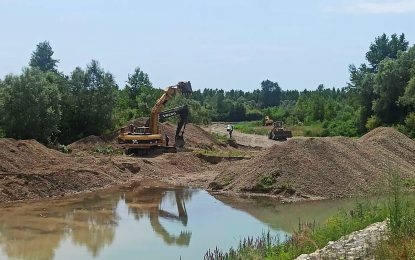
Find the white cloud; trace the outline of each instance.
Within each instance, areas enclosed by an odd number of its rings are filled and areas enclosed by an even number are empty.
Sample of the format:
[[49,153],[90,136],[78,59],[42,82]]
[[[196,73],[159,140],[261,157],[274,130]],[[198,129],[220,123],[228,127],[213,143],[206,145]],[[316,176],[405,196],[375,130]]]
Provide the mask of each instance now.
[[345,3],[333,6],[329,6],[324,9],[324,11],[329,12],[355,13],[360,14],[358,13],[365,14],[394,14],[411,13],[415,13],[415,0],[404,0],[390,1],[392,0],[384,1],[372,1],[362,0],[360,1],[348,1]]

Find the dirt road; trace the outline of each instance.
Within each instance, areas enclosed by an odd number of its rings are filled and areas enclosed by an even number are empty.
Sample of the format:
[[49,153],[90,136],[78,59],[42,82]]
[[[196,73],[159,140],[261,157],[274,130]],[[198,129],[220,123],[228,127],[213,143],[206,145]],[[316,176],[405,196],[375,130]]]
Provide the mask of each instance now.
[[[233,133],[233,137],[239,145],[240,144],[246,146],[268,148],[276,144],[279,144],[280,142],[268,139],[268,137],[259,135],[241,133],[234,129]],[[227,135],[226,126],[228,124],[222,123],[212,123],[212,124],[206,127],[204,127],[204,130],[215,133]]]

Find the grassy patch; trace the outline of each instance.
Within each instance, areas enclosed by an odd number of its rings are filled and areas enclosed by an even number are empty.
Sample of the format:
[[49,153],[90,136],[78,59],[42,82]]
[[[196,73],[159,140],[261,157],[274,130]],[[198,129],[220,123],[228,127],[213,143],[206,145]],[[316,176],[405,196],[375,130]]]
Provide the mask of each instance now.
[[[382,241],[377,245],[375,253],[376,259],[415,259],[415,207],[414,202],[411,203],[408,199],[403,189],[406,185],[408,180],[402,180],[398,173],[393,172],[389,178],[389,185],[390,195],[388,201],[388,218],[389,238]],[[410,184],[413,184],[412,179]]]
[[300,223],[297,231],[283,243],[280,238],[270,236],[269,233],[256,238],[246,238],[240,241],[238,248],[234,249],[232,248],[227,252],[223,252],[219,250],[210,250],[206,252],[205,259],[294,259],[301,254],[314,252],[317,249],[325,246],[330,241],[338,240],[342,236],[350,233],[354,231],[362,229],[375,222],[382,221],[387,217],[387,212],[385,207],[381,207],[377,204],[365,203],[357,203],[354,209],[350,211],[341,211],[334,216],[330,218],[323,224],[317,227],[315,223]]
[[106,145],[108,146],[97,146],[93,148],[93,152],[96,153],[107,155],[114,154],[122,154],[122,150],[118,149],[114,149],[111,145]]
[[68,154],[72,152],[72,151],[68,146],[64,145],[62,145],[58,144],[57,146],[57,150],[63,153],[64,153]]
[[316,137],[323,136],[324,132],[323,133],[324,129],[321,124],[315,124],[311,125],[295,125],[287,126],[287,129],[291,130],[293,134],[293,136],[299,136]]
[[206,149],[201,149],[203,150],[196,150],[195,153],[201,154],[206,156],[223,157],[225,158],[230,157],[243,157],[247,156],[247,154],[246,152],[237,150],[229,151],[214,149],[210,150]]
[[[293,132],[293,136],[298,136],[317,137],[329,135],[327,134],[321,123],[320,124],[304,125],[285,125],[284,128]],[[234,129],[240,132],[248,134],[267,135],[270,130],[271,126],[265,127],[261,121],[250,121],[248,122],[241,122],[235,125]]]
[[415,179],[404,179],[402,180],[403,182],[404,187],[409,188],[415,188]]
[[[373,223],[383,221],[388,218],[388,238],[380,241],[374,249],[374,259],[415,259],[415,207],[414,203],[410,203],[408,197],[404,192],[404,187],[405,183],[398,173],[392,171],[388,180],[388,199],[384,202],[379,202],[373,203],[368,200],[356,203],[353,209],[349,211],[342,210],[321,225],[317,226],[313,223],[300,223],[298,229],[294,234],[282,243],[278,237],[271,237],[268,233],[257,238],[246,238],[240,241],[238,248],[235,249],[231,248],[227,253],[220,250],[207,251],[204,259],[293,259],[302,254],[312,253],[319,248],[326,246],[329,241],[336,241],[341,237],[355,231],[360,230]],[[260,181],[264,186],[272,184],[270,179],[264,178]]]
[[263,125],[262,121],[248,121],[246,122],[241,122],[237,123],[234,127],[234,129],[240,132],[248,134],[267,135],[269,131],[267,128],[263,127]]
[[228,135],[212,132],[210,134],[217,142],[221,143],[225,143],[227,142],[229,138]]

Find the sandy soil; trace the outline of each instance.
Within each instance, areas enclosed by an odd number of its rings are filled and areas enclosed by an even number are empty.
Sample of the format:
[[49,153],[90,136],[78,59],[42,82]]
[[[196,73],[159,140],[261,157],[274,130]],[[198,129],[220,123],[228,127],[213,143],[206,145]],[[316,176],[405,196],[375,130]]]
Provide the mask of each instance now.
[[[251,147],[255,147],[268,148],[274,145],[282,143],[277,141],[271,140],[266,136],[257,135],[241,133],[236,130],[234,130],[232,135],[238,144]],[[227,124],[223,123],[212,123],[212,124],[208,126],[204,126],[203,129],[208,132],[218,133],[219,134],[228,135],[226,128]]]
[[[282,198],[286,200],[346,197],[362,193],[372,193],[379,190],[379,185],[385,180],[387,171],[392,168],[401,172],[405,178],[415,178],[415,142],[395,130],[388,128],[379,128],[357,140],[343,137],[290,139],[286,142],[276,142],[265,138],[255,143],[260,136],[236,134],[237,144],[259,146],[260,150],[244,147],[227,147],[213,139],[211,135],[198,126],[190,125],[186,129],[185,136],[188,146],[188,150],[181,150],[177,153],[143,157],[125,156],[120,154],[102,155],[91,152],[95,146],[105,144],[116,144],[116,132],[106,136],[85,138],[70,146],[75,150],[72,154],[64,154],[48,148],[33,140],[19,141],[11,139],[0,139],[0,202],[36,199],[69,195],[82,192],[86,192],[132,182],[161,182],[173,185],[197,187],[238,196],[242,194],[258,194]],[[224,160],[215,164],[198,157],[192,149],[209,148],[230,150],[243,149],[254,154],[250,159],[238,161]],[[175,127],[167,123],[163,127],[166,133],[174,131]],[[224,130],[220,125],[213,125],[211,129]],[[265,185],[258,185],[265,181]]]
[[403,178],[415,179],[415,142],[392,128],[378,128],[357,140],[352,138],[336,137],[293,139],[271,147],[248,161],[242,162],[219,174],[210,185],[212,189],[224,191],[239,192],[255,192],[287,196],[337,198],[385,191],[386,180],[391,172],[399,172]]

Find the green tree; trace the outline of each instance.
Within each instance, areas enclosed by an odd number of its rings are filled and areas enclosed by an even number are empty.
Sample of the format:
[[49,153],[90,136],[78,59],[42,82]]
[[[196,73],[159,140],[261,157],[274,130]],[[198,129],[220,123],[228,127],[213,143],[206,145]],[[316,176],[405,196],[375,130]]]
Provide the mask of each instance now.
[[371,66],[374,72],[376,72],[381,61],[382,61],[386,58],[396,59],[398,55],[399,51],[406,51],[408,47],[409,43],[405,39],[404,33],[399,36],[393,33],[390,39],[385,33],[380,36],[375,38],[375,42],[370,44],[369,50],[366,54],[366,58]]
[[70,102],[72,108],[69,115],[67,115],[70,128],[71,135],[75,139],[90,135],[97,135],[102,134],[114,127],[115,123],[115,119],[114,114],[117,103],[117,92],[118,88],[112,75],[102,69],[97,61],[92,60],[85,71],[79,67],[74,70],[71,74],[69,82],[70,86]]
[[281,89],[278,84],[277,82],[273,82],[269,80],[266,80],[261,83],[261,98],[260,100],[264,108],[273,106],[277,106],[280,104],[281,98]]
[[44,72],[49,71],[56,71],[57,64],[59,61],[52,58],[54,52],[48,41],[44,41],[37,44],[36,50],[32,53],[31,58],[29,63],[30,67],[34,68],[38,68],[40,70]]
[[61,97],[57,86],[54,82],[55,74],[50,72],[43,72],[38,69],[24,69],[22,75],[18,76],[9,75],[5,77],[3,84],[4,88],[4,102],[3,119],[5,123],[3,127],[8,137],[20,139],[36,139],[41,142],[46,143],[53,141],[59,132],[58,126],[61,116],[60,103]]
[[136,104],[136,99],[139,94],[143,91],[149,91],[147,90],[153,87],[153,86],[149,78],[148,74],[143,72],[138,66],[134,71],[134,73],[128,76],[127,84],[125,88],[130,100],[130,107],[133,108]]

